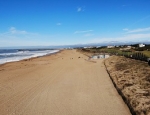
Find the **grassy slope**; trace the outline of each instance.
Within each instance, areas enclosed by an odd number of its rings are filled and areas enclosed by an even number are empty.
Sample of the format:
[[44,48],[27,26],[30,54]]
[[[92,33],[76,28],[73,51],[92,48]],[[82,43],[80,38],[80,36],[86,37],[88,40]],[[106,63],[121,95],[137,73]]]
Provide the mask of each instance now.
[[143,53],[148,57],[150,57],[150,51],[144,51],[141,53]]

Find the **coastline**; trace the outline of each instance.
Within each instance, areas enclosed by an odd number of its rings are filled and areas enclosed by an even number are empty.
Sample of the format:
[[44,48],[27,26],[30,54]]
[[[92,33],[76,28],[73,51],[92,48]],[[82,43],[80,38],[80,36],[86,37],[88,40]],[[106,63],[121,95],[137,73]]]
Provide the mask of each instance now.
[[10,61],[2,63],[0,63],[0,66],[4,64],[16,62],[22,61],[31,60],[35,58],[44,57],[42,56],[47,56],[51,55],[56,54],[62,51],[63,50],[58,50],[58,51],[50,53],[45,55],[33,57],[31,57],[23,59]]
[[75,50],[64,50],[52,55],[43,56],[38,58],[34,58],[29,60],[24,60],[5,64],[2,66],[0,66],[0,112],[2,115],[11,114],[20,115],[20,114],[24,115],[29,114],[27,115],[41,114],[45,115],[54,114],[62,115],[79,114],[83,114],[90,115],[92,114],[97,115],[101,114],[106,115],[110,114],[121,115],[130,115],[130,111],[126,105],[118,94],[111,81],[106,71],[102,60],[95,60],[95,63],[88,61],[88,57]]

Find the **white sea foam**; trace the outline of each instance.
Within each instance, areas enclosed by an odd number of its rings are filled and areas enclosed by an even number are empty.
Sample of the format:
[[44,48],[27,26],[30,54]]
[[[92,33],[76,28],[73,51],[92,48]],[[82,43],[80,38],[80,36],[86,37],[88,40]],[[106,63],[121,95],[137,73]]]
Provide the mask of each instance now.
[[29,59],[30,58],[42,56],[54,53],[58,52],[60,50],[43,50],[41,51],[19,51],[15,53],[1,53],[0,56],[3,56],[3,58],[0,58],[0,64],[6,63],[9,62],[19,61],[25,59]]

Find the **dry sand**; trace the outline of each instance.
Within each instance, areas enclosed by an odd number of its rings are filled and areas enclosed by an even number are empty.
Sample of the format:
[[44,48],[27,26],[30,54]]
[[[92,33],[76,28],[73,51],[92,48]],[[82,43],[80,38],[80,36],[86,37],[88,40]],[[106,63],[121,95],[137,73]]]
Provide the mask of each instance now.
[[130,115],[130,111],[114,87],[106,71],[102,60],[88,61],[86,56],[74,50],[66,50],[59,53],[53,55],[27,60],[0,65],[0,115]]

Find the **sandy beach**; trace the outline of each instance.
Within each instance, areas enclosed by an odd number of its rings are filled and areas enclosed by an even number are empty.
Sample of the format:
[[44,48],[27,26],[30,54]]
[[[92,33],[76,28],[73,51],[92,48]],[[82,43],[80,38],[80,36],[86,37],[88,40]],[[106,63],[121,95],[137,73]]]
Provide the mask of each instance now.
[[112,82],[109,76],[106,71],[103,60],[99,60],[89,61],[87,56],[80,53],[75,50],[64,50],[59,53],[48,56],[41,57],[17,62],[8,63],[0,66],[0,115],[131,115],[130,111],[114,87]]

